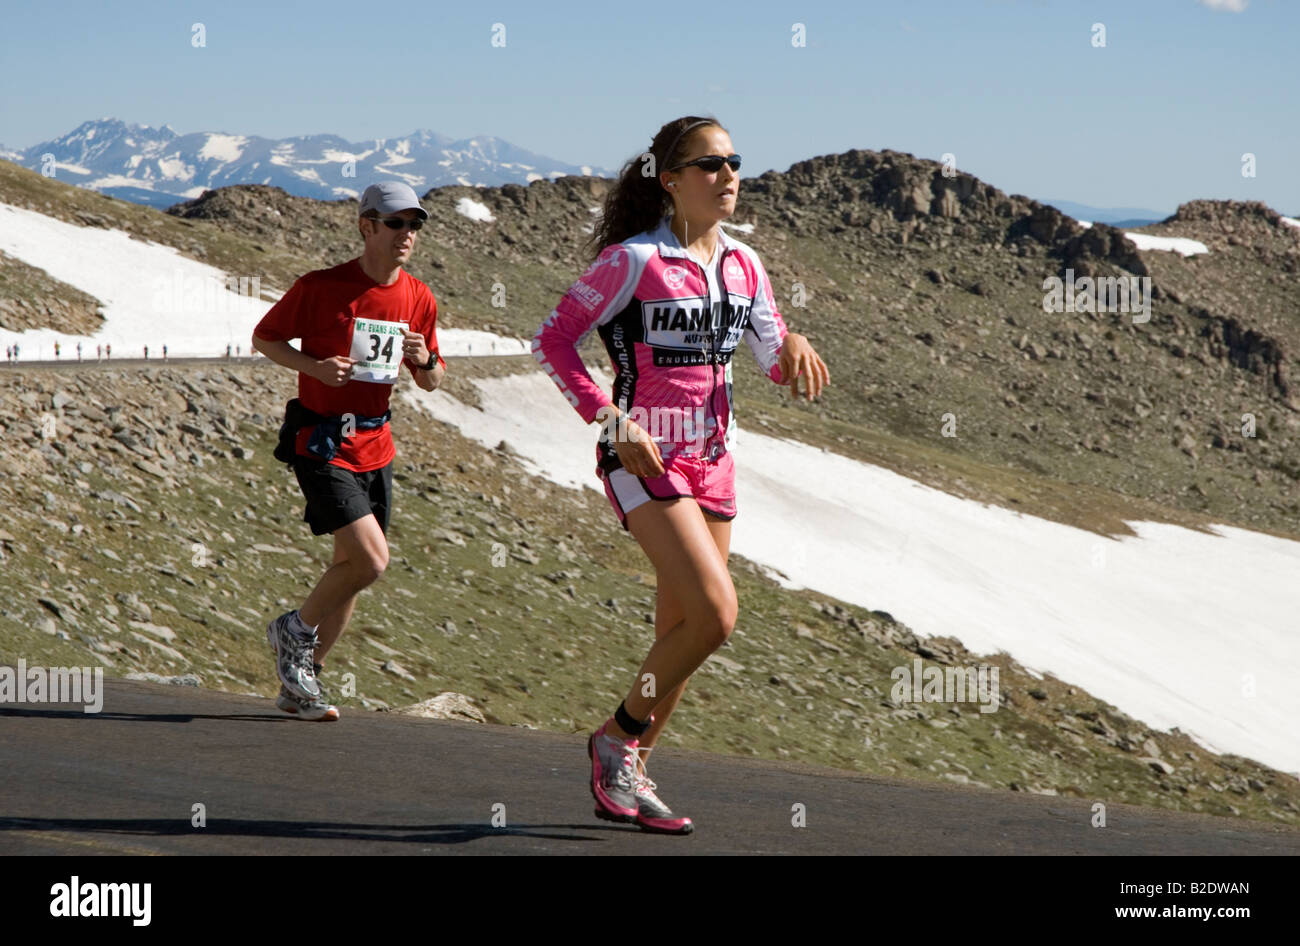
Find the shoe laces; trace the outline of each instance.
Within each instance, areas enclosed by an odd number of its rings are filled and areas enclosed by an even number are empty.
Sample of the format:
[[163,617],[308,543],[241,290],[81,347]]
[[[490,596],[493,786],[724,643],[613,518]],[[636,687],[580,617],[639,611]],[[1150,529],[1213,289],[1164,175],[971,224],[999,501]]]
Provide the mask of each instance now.
[[313,667],[315,650],[318,638],[314,635],[308,639],[304,639],[290,632],[292,655],[296,662],[305,664],[305,669],[308,674],[314,676]]
[[645,759],[653,747],[646,748],[638,747],[637,752],[637,763],[634,773],[635,790],[636,794],[646,796],[659,805],[664,803],[654,794],[657,784],[647,776],[645,769]]
[[638,754],[636,748],[629,745],[624,741],[612,736],[605,736],[613,743],[620,756],[619,767],[608,774],[611,783],[619,789],[627,791],[636,791],[638,773],[636,765]]

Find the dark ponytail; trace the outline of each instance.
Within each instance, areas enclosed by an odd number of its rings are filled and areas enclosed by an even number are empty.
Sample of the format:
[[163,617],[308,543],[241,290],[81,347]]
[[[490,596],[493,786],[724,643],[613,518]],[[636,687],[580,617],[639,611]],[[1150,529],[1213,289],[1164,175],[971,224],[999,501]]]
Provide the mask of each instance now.
[[[673,207],[671,196],[661,184],[659,174],[675,165],[686,152],[691,135],[697,129],[712,126],[723,128],[715,119],[697,116],[686,116],[666,123],[654,137],[649,150],[630,159],[624,166],[616,183],[605,197],[602,216],[587,244],[593,260],[608,246],[619,243],[644,231],[654,228]],[[645,175],[642,170],[648,167],[652,155],[655,174]]]

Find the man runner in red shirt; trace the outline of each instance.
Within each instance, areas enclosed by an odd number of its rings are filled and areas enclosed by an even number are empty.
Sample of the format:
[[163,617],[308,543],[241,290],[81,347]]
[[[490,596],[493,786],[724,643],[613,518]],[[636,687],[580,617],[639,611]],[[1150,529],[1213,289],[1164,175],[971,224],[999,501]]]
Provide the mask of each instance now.
[[[421,389],[434,391],[446,372],[436,344],[436,299],[425,284],[401,269],[409,261],[419,230],[428,218],[413,190],[402,182],[385,182],[367,187],[359,206],[359,228],[366,244],[360,257],[330,269],[314,271],[300,278],[255,327],[252,346],[272,361],[299,372],[299,397],[289,403],[276,457],[292,465],[307,503],[305,517],[315,535],[333,534],[334,560],[300,608],[272,620],[266,634],[277,656],[277,673],[283,686],[276,706],[288,713],[312,720],[337,720],[339,711],[324,698],[318,680],[324,658],[348,624],[359,592],[382,576],[388,562],[386,531],[391,503],[393,443],[387,424],[389,395],[404,362]],[[294,337],[302,340],[301,351],[288,344]]]

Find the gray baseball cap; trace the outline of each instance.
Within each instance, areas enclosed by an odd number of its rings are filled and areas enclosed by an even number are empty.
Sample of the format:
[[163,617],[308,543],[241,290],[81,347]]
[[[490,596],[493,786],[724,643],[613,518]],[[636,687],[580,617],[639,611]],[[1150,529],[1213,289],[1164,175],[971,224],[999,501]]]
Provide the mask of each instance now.
[[391,214],[410,209],[417,210],[422,219],[428,219],[428,214],[421,206],[413,189],[408,185],[399,181],[387,181],[369,185],[362,195],[359,208],[359,216],[375,210],[381,214]]

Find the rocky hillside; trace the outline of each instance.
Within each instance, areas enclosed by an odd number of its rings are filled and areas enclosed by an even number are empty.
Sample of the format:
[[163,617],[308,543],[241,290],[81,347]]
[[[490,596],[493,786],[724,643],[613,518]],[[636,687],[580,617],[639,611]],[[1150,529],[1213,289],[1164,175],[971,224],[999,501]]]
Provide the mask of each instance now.
[[[27,368],[0,371],[0,574],[6,594],[0,605],[0,663],[59,666],[104,665],[111,674],[144,674],[272,698],[279,689],[263,630],[269,618],[299,602],[329,560],[328,539],[309,537],[293,475],[271,458],[280,407],[293,390],[293,375],[265,363]],[[665,744],[1014,790],[1140,804],[1300,824],[1300,781],[1245,759],[1210,755],[1181,733],[1158,734],[1064,681],[1034,679],[1005,655],[974,656],[950,640],[922,640],[886,613],[845,606],[814,593],[784,591],[743,560],[732,561],[743,610],[731,642],[695,675]],[[400,405],[392,422],[399,451],[390,566],[380,583],[362,595],[352,626],[328,660],[323,681],[345,713],[405,707],[442,695],[491,721],[561,731],[588,730],[611,710],[652,636],[653,582],[646,560],[594,491],[569,491],[527,474],[506,444],[487,452],[452,429]],[[981,712],[977,703],[911,703],[893,699],[891,671],[916,660],[926,667],[985,664],[1000,668],[996,712]],[[536,370],[527,359],[475,362],[455,359],[450,369],[462,388],[473,375]]]
[[[1186,524],[1223,521],[1295,537],[1300,473],[1292,448],[1300,423],[1292,382],[1300,339],[1300,231],[1260,204],[1193,201],[1149,233],[1200,238],[1212,252],[1186,258],[1170,252],[1138,251],[1120,232],[1100,224],[1086,230],[1054,209],[960,174],[948,179],[938,164],[895,152],[857,151],[815,159],[744,182],[735,223],[754,227],[742,237],[761,252],[791,325],[809,334],[830,363],[835,382],[817,407],[794,409],[763,383],[740,386],[741,406],[760,426],[800,430],[798,436],[958,492],[1102,531],[1125,532],[1121,519],[1134,514]],[[489,189],[438,188],[423,197],[434,223],[424,232],[411,267],[440,297],[445,324],[529,336],[586,261],[583,243],[610,183],[602,179],[569,178]],[[259,256],[308,257],[323,265],[355,254],[354,205],[314,203],[267,188],[229,188],[171,209],[170,214],[252,242]],[[1149,322],[1121,313],[1044,313],[1044,279],[1074,275],[1148,277],[1153,288]],[[490,224],[472,220],[455,210],[463,199],[480,201],[495,218]],[[1054,494],[1051,482],[1086,488],[1086,502]],[[946,414],[955,418],[955,437],[941,434]],[[796,283],[804,289],[806,307],[792,304]]]
[[103,322],[99,301],[76,288],[54,279],[46,272],[0,251],[0,328],[20,331],[33,328],[57,328],[72,334],[88,335],[98,331]]

